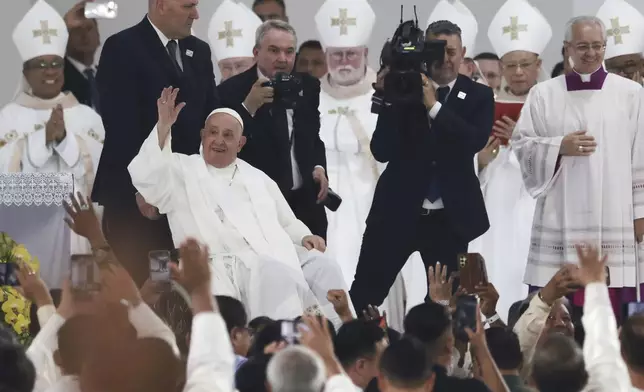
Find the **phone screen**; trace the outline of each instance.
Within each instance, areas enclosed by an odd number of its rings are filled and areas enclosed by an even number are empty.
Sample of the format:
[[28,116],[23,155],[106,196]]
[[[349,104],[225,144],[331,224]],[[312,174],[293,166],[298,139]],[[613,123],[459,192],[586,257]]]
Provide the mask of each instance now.
[[84,11],[84,16],[89,19],[113,19],[117,17],[118,5],[114,1],[110,1],[105,3],[92,2],[88,2],[85,6]]
[[71,258],[71,281],[72,289],[75,293],[80,294],[94,292],[100,290],[100,275],[97,264],[95,262],[93,255],[73,255]]
[[148,257],[149,257],[150,275],[151,280],[155,282],[170,282],[170,270],[169,265],[171,261],[171,252],[166,250],[154,250],[149,252]]
[[630,317],[635,314],[642,313],[644,313],[644,302],[632,302],[627,304],[627,313],[628,317]]
[[464,329],[469,327],[472,331],[476,331],[476,323],[478,298],[476,296],[466,295],[467,296],[462,296],[457,300],[456,309],[453,316],[454,332],[456,338],[461,341],[467,342],[469,339]]

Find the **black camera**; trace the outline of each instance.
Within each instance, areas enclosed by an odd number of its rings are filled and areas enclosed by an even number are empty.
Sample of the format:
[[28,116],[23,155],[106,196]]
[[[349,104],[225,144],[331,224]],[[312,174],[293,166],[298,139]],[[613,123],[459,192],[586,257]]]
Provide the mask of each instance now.
[[389,71],[384,80],[384,101],[394,104],[418,104],[423,102],[423,94],[421,73],[431,78],[432,67],[441,65],[444,61],[446,41],[442,40],[425,40],[425,32],[418,27],[417,15],[415,19],[402,22],[402,6],[401,9],[401,22],[390,41],[386,43],[381,54],[381,60],[383,67],[388,67]]
[[272,87],[274,90],[274,102],[284,105],[287,109],[295,109],[299,97],[303,89],[301,79],[296,75],[279,72],[278,71],[272,79],[262,84],[263,87]]

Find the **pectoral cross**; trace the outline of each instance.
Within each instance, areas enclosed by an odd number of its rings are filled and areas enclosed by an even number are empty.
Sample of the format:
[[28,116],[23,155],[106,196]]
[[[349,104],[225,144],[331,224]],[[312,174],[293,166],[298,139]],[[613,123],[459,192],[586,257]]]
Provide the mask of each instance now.
[[331,26],[340,26],[340,35],[348,35],[348,26],[357,26],[357,18],[351,17],[353,18],[348,18],[348,10],[342,7],[339,11],[339,17],[331,19]]
[[611,28],[607,32],[608,37],[614,37],[614,45],[623,44],[623,35],[630,34],[630,26],[620,26],[619,17],[609,19],[611,23]]
[[218,40],[226,39],[226,47],[234,47],[234,37],[242,37],[242,29],[233,29],[233,21],[224,21],[224,31],[218,32]]
[[50,29],[48,25],[48,21],[44,20],[45,21],[40,21],[41,30],[33,30],[33,38],[42,37],[43,43],[44,44],[51,44],[51,37],[53,36],[57,36],[57,29]]
[[510,40],[514,41],[519,39],[519,32],[527,32],[528,26],[524,24],[519,26],[518,21],[518,16],[514,17],[510,17],[511,21],[509,26],[503,27],[503,34],[510,34]]

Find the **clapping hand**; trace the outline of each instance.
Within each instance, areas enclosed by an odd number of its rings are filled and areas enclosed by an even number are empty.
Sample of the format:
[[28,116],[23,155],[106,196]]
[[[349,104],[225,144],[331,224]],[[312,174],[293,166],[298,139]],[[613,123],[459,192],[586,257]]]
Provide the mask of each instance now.
[[183,102],[176,105],[176,100],[179,92],[178,88],[171,87],[164,88],[159,99],[157,100],[158,116],[158,120],[157,127],[160,144],[165,142],[166,139],[171,130],[171,128],[177,120],[179,114],[186,104]]
[[591,156],[596,150],[597,144],[593,136],[586,135],[587,131],[578,131],[566,135],[563,139],[560,148],[560,154],[566,156]]

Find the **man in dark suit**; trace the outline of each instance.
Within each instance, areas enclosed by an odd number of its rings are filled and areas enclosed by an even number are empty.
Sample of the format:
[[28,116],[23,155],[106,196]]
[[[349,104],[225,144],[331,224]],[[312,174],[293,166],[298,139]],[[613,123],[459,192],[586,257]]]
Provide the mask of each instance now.
[[367,223],[355,277],[350,293],[357,312],[369,305],[380,305],[410,254],[418,249],[426,267],[435,265],[439,261],[448,267],[449,272],[456,271],[457,254],[467,252],[468,243],[485,232],[489,225],[479,182],[474,170],[473,156],[485,146],[493,123],[494,97],[491,89],[457,73],[466,52],[462,45],[460,28],[447,20],[430,24],[426,38],[446,40],[444,65],[432,69],[433,82],[423,76],[424,104],[417,107],[401,107],[397,104],[383,107],[371,143],[371,150],[376,160],[389,164],[378,181]]
[[323,204],[319,204],[326,198],[328,190],[328,180],[326,176],[326,162],[325,147],[319,136],[320,124],[318,107],[321,82],[307,74],[295,74],[302,82],[302,90],[293,109],[279,100],[273,101],[273,88],[261,86],[279,72],[290,74],[294,66],[296,51],[296,35],[292,27],[285,22],[277,20],[270,20],[259,26],[254,54],[258,65],[225,81],[217,88],[223,105],[234,109],[242,116],[244,123],[244,134],[248,141],[238,156],[263,171],[277,183],[295,214],[316,235],[326,239],[327,219]]
[[103,47],[97,78],[100,94],[101,112],[106,132],[105,142],[92,195],[93,199],[105,207],[103,222],[105,235],[120,261],[125,264],[139,285],[149,276],[147,253],[151,250],[174,249],[173,242],[166,218],[162,216],[138,194],[132,184],[127,167],[157,122],[157,100],[164,87],[173,86],[180,89],[178,101],[187,103],[172,129],[172,151],[186,154],[199,153],[200,131],[209,113],[219,106],[209,45],[190,34],[193,20],[198,19],[197,0],[149,0],[149,14],[138,24],[108,38]]
[[71,91],[80,103],[91,107],[100,114],[98,90],[96,80],[95,54],[100,44],[100,36],[96,19],[87,19],[84,15],[84,9],[86,1],[81,1],[66,13],[64,18],[68,29],[69,35],[64,66],[64,80],[63,91]]

